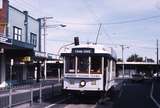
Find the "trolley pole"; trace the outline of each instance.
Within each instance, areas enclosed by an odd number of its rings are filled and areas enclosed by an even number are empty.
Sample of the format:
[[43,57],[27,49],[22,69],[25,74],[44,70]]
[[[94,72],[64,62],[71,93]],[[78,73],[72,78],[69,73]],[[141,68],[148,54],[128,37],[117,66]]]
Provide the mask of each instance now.
[[100,33],[101,28],[102,24],[100,22],[98,32],[96,37],[96,41],[95,44],[97,44],[99,35]]

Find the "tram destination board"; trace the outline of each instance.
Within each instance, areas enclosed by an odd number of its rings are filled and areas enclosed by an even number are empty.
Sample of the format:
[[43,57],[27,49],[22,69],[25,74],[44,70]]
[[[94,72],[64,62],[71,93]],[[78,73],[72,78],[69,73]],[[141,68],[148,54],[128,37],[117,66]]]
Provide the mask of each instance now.
[[94,53],[94,49],[92,48],[73,48],[72,51],[72,53],[76,53],[80,54],[85,53],[87,54]]

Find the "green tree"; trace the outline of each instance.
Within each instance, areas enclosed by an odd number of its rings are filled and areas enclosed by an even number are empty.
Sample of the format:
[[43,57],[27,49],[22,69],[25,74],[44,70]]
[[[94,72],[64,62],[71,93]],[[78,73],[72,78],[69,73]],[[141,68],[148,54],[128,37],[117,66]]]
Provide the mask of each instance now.
[[140,56],[136,54],[133,54],[127,58],[127,62],[143,62],[143,57],[140,57]]
[[117,59],[118,62],[122,62],[122,59],[120,58]]

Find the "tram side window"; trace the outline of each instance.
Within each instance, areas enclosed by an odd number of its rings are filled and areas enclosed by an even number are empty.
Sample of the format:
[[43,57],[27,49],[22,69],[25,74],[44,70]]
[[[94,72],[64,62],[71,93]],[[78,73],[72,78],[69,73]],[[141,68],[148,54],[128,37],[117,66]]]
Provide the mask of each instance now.
[[102,61],[100,60],[102,60],[101,57],[93,57],[95,56],[91,57],[91,74],[101,74],[102,73],[101,68],[102,67],[101,64]]
[[78,57],[78,68],[77,73],[89,73],[89,57],[85,57],[81,56],[82,57]]
[[66,57],[66,73],[75,73],[75,57]]

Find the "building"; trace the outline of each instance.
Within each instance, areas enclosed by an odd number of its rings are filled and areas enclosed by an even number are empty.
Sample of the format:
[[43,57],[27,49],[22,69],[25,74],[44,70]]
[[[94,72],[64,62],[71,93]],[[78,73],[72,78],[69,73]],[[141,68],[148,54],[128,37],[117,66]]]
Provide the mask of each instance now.
[[[142,74],[146,74],[144,75],[149,77],[153,76],[153,74],[158,73],[160,72],[160,65],[155,64],[157,63],[153,63],[149,62],[151,63],[145,62],[124,62],[124,76],[127,77],[132,77],[133,74],[138,74],[136,73]],[[123,76],[123,68],[122,68],[123,66],[123,62],[117,62],[116,66],[117,72],[116,72],[118,76]]]
[[[35,67],[34,63],[38,61],[42,61],[45,57],[45,53],[41,52],[41,21],[40,19],[36,19],[30,16],[27,11],[23,11],[23,12],[17,9],[9,4],[8,0],[0,0],[0,51],[0,87],[2,87],[11,79],[15,81],[19,82],[34,78],[34,76],[38,77],[37,75],[40,75],[35,71]],[[13,66],[11,66],[11,61],[13,61]],[[35,72],[36,72],[36,76],[35,74]]]

